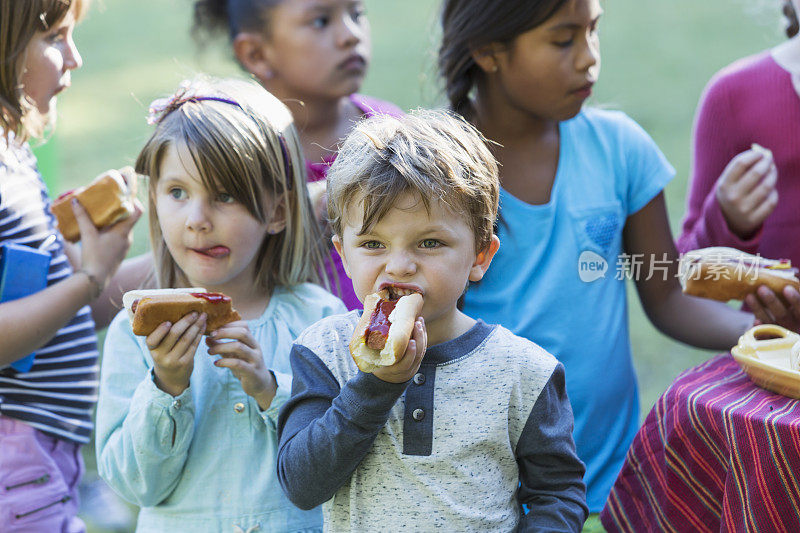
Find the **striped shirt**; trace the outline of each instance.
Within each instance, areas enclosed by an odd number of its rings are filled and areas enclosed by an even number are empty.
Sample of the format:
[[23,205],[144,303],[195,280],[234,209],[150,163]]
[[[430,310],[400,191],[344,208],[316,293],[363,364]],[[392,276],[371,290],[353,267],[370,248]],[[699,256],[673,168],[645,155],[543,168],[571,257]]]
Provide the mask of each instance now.
[[[34,365],[27,373],[20,373],[8,366],[0,368],[0,414],[23,421],[40,430],[56,437],[79,443],[88,443],[93,427],[91,415],[97,400],[98,376],[98,359],[97,340],[89,307],[85,306],[43,347],[36,351]],[[72,275],[72,268],[64,252],[64,241],[55,228],[55,219],[50,211],[47,190],[36,167],[36,161],[28,146],[15,147],[12,140],[10,149],[0,146],[0,243],[8,242],[37,248],[52,234],[57,239],[45,249],[52,255],[48,275],[48,287]]]

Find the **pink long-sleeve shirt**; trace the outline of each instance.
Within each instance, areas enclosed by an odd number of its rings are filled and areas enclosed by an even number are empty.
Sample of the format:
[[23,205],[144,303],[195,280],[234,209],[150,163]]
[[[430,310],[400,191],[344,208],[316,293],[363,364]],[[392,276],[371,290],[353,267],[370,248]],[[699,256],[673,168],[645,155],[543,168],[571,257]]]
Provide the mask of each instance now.
[[[789,73],[778,65],[768,51],[741,59],[717,73],[707,86],[699,104],[694,133],[694,158],[687,210],[677,248],[682,252],[709,246],[728,246],[771,259],[788,258],[795,264],[800,264],[800,98],[795,90]],[[772,150],[778,173],[777,189],[779,196],[778,205],[755,234],[746,241],[730,231],[715,196],[715,184],[726,166],[735,155],[750,148],[753,142]]]

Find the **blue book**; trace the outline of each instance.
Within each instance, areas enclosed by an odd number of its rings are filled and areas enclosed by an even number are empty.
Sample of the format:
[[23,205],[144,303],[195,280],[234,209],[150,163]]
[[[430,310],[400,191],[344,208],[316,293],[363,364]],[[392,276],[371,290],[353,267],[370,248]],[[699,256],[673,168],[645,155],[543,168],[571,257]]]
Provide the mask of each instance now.
[[[25,246],[9,243],[5,243],[0,246],[0,303],[14,300],[25,297],[44,289],[47,285],[47,277],[51,257],[49,253]],[[35,354],[32,353],[12,363],[11,367],[20,372],[28,372],[33,365]]]

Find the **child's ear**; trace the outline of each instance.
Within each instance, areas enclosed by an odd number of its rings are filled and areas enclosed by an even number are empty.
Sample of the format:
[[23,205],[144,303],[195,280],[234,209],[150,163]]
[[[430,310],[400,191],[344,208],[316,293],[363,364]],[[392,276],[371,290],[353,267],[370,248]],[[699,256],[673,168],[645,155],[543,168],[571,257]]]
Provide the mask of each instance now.
[[338,235],[334,234],[331,238],[332,243],[337,253],[341,257],[342,264],[348,277],[351,277],[348,264],[345,255],[343,254],[341,238]]
[[497,54],[503,49],[499,43],[490,43],[490,44],[480,47],[472,51],[471,54],[472,58],[478,66],[480,68],[487,73],[494,73],[498,71],[498,67]]
[[233,48],[235,56],[244,69],[251,73],[262,83],[273,78],[274,74],[265,49],[266,45],[265,39],[263,35],[259,33],[249,32],[239,32],[233,40]]
[[493,258],[499,247],[499,239],[496,235],[492,235],[491,241],[486,247],[486,248],[477,254],[475,261],[472,266],[468,277],[469,281],[477,282],[482,279],[489,267]]
[[285,195],[281,195],[280,199],[274,207],[270,218],[267,224],[267,232],[271,235],[279,233],[285,229],[287,220],[286,219],[287,214],[286,205],[286,200]]

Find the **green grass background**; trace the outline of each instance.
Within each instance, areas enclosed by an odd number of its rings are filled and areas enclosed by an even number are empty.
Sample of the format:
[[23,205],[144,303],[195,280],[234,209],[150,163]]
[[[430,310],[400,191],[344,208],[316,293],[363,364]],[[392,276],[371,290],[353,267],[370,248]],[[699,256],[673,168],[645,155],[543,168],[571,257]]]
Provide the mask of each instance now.
[[[96,0],[87,19],[78,28],[76,38],[85,66],[73,75],[73,87],[60,97],[58,129],[49,143],[39,149],[54,193],[84,183],[105,169],[133,163],[150,130],[145,121],[149,101],[172,91],[180,80],[200,71],[218,75],[243,75],[232,61],[225,40],[214,41],[200,54],[189,36],[192,3],[187,0]],[[674,232],[678,230],[685,208],[685,194],[690,161],[690,139],[693,116],[701,90],[715,71],[736,59],[774,45],[783,39],[780,2],[763,0],[609,0],[603,3],[605,14],[601,23],[602,72],[591,104],[623,110],[645,127],[677,170],[677,178],[665,189]],[[435,72],[438,2],[431,0],[366,0],[367,12],[372,26],[373,60],[362,92],[394,102],[404,108],[441,106],[442,98]],[[629,290],[631,335],[644,415],[677,373],[707,358],[711,354],[686,347],[659,334],[644,317],[634,290]],[[139,222],[132,254],[147,248],[146,223]],[[92,451],[87,449],[87,463],[93,465]]]

